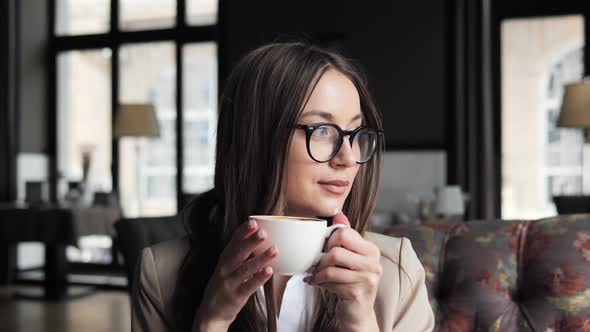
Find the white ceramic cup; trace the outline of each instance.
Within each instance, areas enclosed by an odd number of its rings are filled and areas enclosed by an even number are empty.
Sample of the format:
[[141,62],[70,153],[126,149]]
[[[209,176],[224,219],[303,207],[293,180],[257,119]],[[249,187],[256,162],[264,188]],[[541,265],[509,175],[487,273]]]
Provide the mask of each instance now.
[[336,224],[328,227],[326,220],[311,218],[280,216],[258,215],[248,217],[255,220],[259,227],[267,232],[267,239],[254,251],[255,255],[260,254],[273,245],[277,246],[279,253],[271,265],[274,274],[285,275],[299,275],[304,274],[317,264],[323,255],[322,250],[327,240],[335,229],[349,227],[341,224]]

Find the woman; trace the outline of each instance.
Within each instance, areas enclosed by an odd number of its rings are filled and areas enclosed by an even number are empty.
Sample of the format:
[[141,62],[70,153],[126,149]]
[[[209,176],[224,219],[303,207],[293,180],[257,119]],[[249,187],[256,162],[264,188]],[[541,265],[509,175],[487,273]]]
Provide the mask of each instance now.
[[[141,262],[137,269],[132,298],[132,328],[138,331],[264,331],[431,331],[435,322],[424,283],[424,271],[408,240],[388,237],[364,231],[375,203],[383,145],[380,117],[361,76],[346,59],[336,53],[301,43],[284,43],[264,46],[248,54],[236,67],[229,78],[221,99],[217,136],[214,188],[200,196],[185,209],[184,218],[190,235],[185,239],[167,242],[144,250]],[[337,230],[327,242],[325,255],[310,276],[305,278],[273,275],[270,265],[278,253],[275,247],[258,256],[253,255],[254,250],[268,235],[247,217],[254,214],[308,216],[322,216],[350,227]]]

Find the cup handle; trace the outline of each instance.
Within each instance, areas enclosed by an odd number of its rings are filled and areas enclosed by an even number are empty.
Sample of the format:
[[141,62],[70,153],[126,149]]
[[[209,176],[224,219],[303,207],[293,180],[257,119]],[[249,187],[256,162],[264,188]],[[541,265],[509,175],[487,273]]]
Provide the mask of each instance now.
[[333,225],[327,228],[326,229],[325,239],[327,239],[331,236],[333,232],[340,228],[347,228],[349,227],[343,224],[333,224]]
[[[331,226],[327,228],[326,227],[325,239],[328,239],[333,233],[335,231],[340,228],[347,228],[348,226],[341,224],[335,224]],[[319,253],[317,257],[315,259],[313,265],[314,267],[319,263],[322,258],[326,253]]]

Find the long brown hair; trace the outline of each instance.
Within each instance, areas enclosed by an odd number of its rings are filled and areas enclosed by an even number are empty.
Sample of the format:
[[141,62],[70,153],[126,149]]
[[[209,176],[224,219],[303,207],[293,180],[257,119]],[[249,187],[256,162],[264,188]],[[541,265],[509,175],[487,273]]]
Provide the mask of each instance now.
[[[238,63],[228,79],[221,98],[217,132],[216,159],[214,188],[204,193],[191,202],[181,214],[189,235],[190,248],[181,266],[173,299],[173,310],[176,314],[174,324],[176,331],[190,331],[194,316],[205,288],[216,266],[220,254],[228,242],[233,231],[251,215],[280,213],[285,210],[283,175],[288,149],[295,125],[310,93],[321,76],[329,69],[337,70],[349,78],[358,90],[365,125],[382,130],[381,119],[367,88],[366,80],[350,61],[338,53],[303,43],[275,43],[258,48],[247,55]],[[380,141],[376,154],[368,163],[361,165],[343,209],[353,228],[363,234],[374,206],[380,176],[383,141]],[[262,300],[255,294],[250,298],[230,327],[230,331],[272,331],[276,329],[276,311],[273,304],[272,278],[264,287],[266,296],[266,311],[271,319],[267,320],[264,314]],[[336,296],[325,291],[318,291],[313,326],[313,331],[334,331]]]

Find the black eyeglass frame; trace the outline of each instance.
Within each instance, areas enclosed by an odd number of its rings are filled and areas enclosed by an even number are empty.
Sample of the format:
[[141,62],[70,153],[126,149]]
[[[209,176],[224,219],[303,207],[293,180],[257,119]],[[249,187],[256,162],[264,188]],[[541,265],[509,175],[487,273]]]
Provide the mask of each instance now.
[[[308,154],[311,159],[319,163],[323,163],[331,161],[338,153],[342,146],[345,136],[349,136],[349,142],[352,147],[354,139],[359,132],[364,129],[370,130],[376,133],[376,140],[374,148],[370,155],[366,160],[362,161],[356,161],[357,164],[362,164],[366,163],[371,160],[375,153],[379,144],[380,137],[382,137],[384,131],[380,130],[373,129],[367,126],[362,126],[358,127],[352,131],[344,130],[337,125],[332,123],[318,123],[309,125],[297,124],[294,128],[304,130],[306,134],[306,146]],[[315,130],[319,128],[319,127],[329,126],[335,128],[339,132],[340,136],[337,146],[332,155],[326,160],[322,161],[318,160],[312,155],[311,150],[310,144],[311,136]]]

